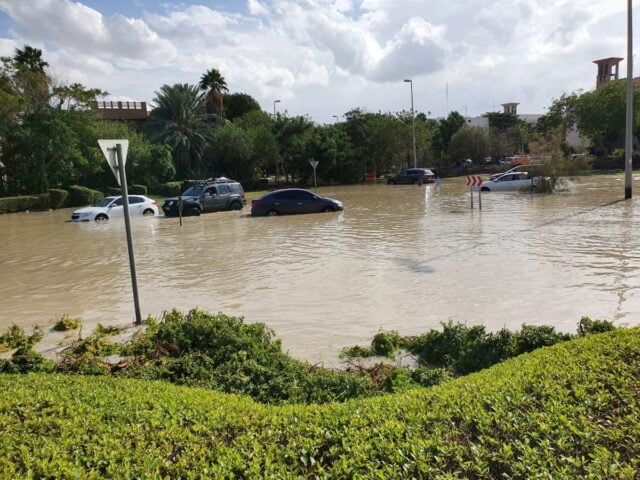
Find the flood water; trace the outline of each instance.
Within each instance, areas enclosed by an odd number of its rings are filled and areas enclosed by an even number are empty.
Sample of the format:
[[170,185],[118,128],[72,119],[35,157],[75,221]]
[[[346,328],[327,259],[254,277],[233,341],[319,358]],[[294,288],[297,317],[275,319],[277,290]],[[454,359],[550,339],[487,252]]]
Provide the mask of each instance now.
[[[488,329],[519,328],[522,323],[555,325],[559,330],[573,332],[581,315],[613,320],[618,324],[636,324],[640,318],[640,237],[636,230],[640,223],[639,200],[617,202],[623,193],[623,176],[587,176],[569,183],[566,192],[547,196],[512,193],[483,194],[483,211],[471,210],[464,179],[445,179],[439,187],[364,185],[318,189],[317,193],[344,201],[344,213],[267,218],[248,218],[248,211],[215,213],[186,219],[181,229],[177,220],[160,217],[134,219],[134,239],[143,316],[173,308],[186,310],[194,307],[244,316],[248,322],[265,322],[277,332],[287,350],[298,358],[335,365],[341,348],[357,343],[367,343],[379,329],[395,329],[404,334],[417,334],[448,320],[487,325]],[[133,309],[123,220],[77,224],[67,222],[71,209],[47,212],[1,215],[0,225],[0,332],[13,322],[21,326],[46,325],[63,313],[82,318],[86,325],[132,323]]]

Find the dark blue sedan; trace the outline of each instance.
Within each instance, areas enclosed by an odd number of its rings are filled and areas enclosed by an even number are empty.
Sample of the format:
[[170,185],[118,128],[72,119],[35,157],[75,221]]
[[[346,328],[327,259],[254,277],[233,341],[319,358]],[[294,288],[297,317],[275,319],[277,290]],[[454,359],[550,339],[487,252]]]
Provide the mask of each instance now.
[[340,211],[344,209],[343,204],[339,201],[332,199],[319,196],[310,191],[302,189],[282,189],[270,193],[259,199],[252,201],[252,205],[251,212],[252,216],[275,216],[289,214],[315,213]]

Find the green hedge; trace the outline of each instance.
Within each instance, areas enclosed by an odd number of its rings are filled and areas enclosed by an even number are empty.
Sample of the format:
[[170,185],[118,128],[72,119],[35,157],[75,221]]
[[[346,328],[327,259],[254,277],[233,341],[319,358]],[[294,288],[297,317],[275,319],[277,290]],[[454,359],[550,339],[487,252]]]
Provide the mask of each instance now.
[[151,193],[156,195],[163,196],[171,197],[180,195],[183,186],[181,181],[173,181],[165,183],[156,185],[151,188]]
[[43,194],[39,194],[26,196],[4,197],[0,197],[0,214],[7,213],[11,213],[35,210],[46,210],[50,208],[50,195],[47,193]]
[[68,191],[61,189],[50,189],[49,192],[50,200],[50,204],[51,208],[55,209],[62,208],[67,200],[69,195]]
[[104,197],[103,193],[96,190],[93,190],[82,186],[74,185],[69,187],[69,206],[83,206],[92,205],[100,202]]
[[132,184],[134,185],[129,186],[128,191],[129,195],[147,195],[148,190],[146,185]]
[[276,407],[257,404],[247,398],[161,382],[48,374],[0,375],[0,478],[345,478],[356,479],[455,478],[493,479],[500,478],[635,478],[640,468],[640,329],[634,328],[580,338],[534,351],[475,374],[426,389],[339,404]]

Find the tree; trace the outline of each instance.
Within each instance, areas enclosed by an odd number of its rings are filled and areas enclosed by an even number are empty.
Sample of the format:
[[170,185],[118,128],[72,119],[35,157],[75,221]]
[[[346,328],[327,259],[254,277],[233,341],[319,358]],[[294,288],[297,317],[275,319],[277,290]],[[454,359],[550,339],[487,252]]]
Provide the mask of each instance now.
[[435,146],[438,148],[440,154],[443,155],[449,150],[449,145],[453,135],[461,129],[466,123],[464,118],[457,111],[453,111],[448,115],[446,119],[440,120],[439,129]]
[[34,48],[28,45],[24,45],[23,49],[16,48],[13,58],[17,65],[23,66],[35,73],[44,73],[45,69],[49,64],[42,59],[42,52],[40,49]]
[[252,111],[260,111],[261,109],[260,105],[254,98],[247,94],[243,93],[235,93],[231,94],[223,95],[223,101],[225,116],[228,120],[232,121]]
[[217,69],[212,68],[202,75],[199,85],[200,89],[205,91],[206,105],[206,112],[212,115],[215,114],[220,121],[223,117],[223,94],[228,91],[225,79]]
[[103,97],[110,94],[100,89],[88,89],[79,83],[75,83],[70,85],[54,86],[52,93],[52,97],[58,109],[66,108],[70,110],[81,109],[89,109],[93,107],[93,104],[98,97]]
[[489,141],[487,133],[485,129],[480,127],[473,127],[465,126],[456,132],[451,139],[449,149],[449,157],[454,161],[458,162],[469,158],[478,163],[479,163],[486,157],[489,150]]
[[212,148],[213,157],[215,161],[213,165],[214,171],[218,172],[223,175],[242,181],[251,180],[255,178],[256,169],[252,160],[251,141],[248,135],[242,128],[230,123],[225,125],[218,130]]
[[511,113],[497,112],[489,112],[482,115],[488,119],[490,128],[496,129],[502,132],[506,132],[512,128],[520,125],[524,123],[517,115]]
[[206,112],[203,96],[196,85],[182,84],[176,84],[172,86],[163,85],[153,101],[156,105],[148,120],[146,130],[153,143],[165,143],[171,148],[174,163],[178,175],[183,178],[190,176],[198,177],[206,174],[206,168],[205,154],[210,143],[213,139],[214,130],[209,121],[211,117]]

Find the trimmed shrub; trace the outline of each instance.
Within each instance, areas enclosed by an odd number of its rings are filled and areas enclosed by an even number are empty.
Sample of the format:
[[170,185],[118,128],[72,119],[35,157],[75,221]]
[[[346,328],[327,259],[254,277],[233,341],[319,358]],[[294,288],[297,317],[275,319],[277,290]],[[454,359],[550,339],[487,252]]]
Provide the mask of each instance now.
[[513,359],[484,371],[430,388],[352,401],[343,404],[274,406],[259,405],[245,397],[163,383],[119,378],[40,374],[23,375],[0,375],[0,424],[2,428],[0,478],[169,478],[272,479],[276,478],[353,479],[463,478],[478,479],[579,479],[634,479],[640,469],[640,403],[637,396],[640,373],[640,329],[636,328],[580,338]]
[[148,190],[146,185],[142,185],[134,184],[130,186],[129,185],[128,191],[130,195],[147,195]]
[[69,187],[69,206],[84,206],[96,204],[103,200],[104,196],[102,192],[96,191],[82,186],[74,185]]
[[583,336],[591,334],[602,333],[615,330],[616,328],[612,322],[605,320],[593,320],[585,316],[579,321],[577,331],[579,336]]
[[106,192],[105,192],[107,196],[117,196],[121,195],[121,188],[119,187],[106,187]]
[[38,194],[34,195],[25,196],[3,197],[0,198],[0,214],[5,213],[12,213],[35,210],[45,210],[49,208],[50,202],[49,194]]
[[61,189],[49,189],[50,203],[50,207],[54,209],[58,209],[63,207],[69,195],[68,191]]
[[174,181],[161,184],[155,185],[150,192],[156,195],[171,197],[180,195],[183,190],[182,187],[182,182],[178,181]]
[[514,342],[514,355],[530,352],[541,347],[550,346],[560,342],[566,341],[571,339],[573,335],[556,332],[554,326],[542,325],[523,325],[520,331],[515,335]]

